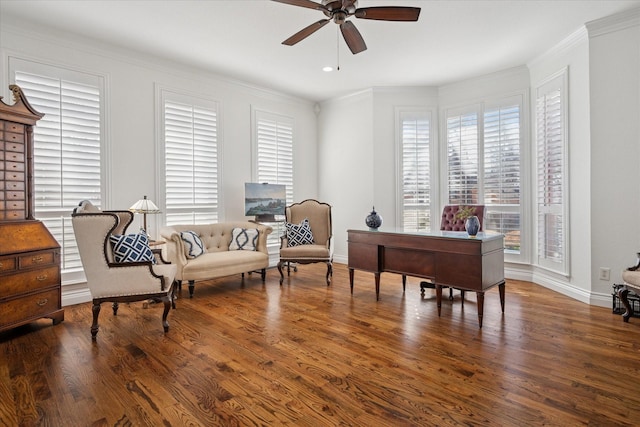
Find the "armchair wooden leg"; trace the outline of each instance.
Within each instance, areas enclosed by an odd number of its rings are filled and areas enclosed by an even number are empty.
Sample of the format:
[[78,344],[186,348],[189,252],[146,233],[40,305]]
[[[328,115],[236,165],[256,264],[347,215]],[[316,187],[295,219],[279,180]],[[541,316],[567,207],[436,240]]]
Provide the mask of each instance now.
[[189,293],[189,297],[192,298],[193,296],[195,284],[195,281],[193,280],[189,280],[188,283]]
[[332,275],[332,264],[331,262],[327,262],[327,272],[326,276],[327,286],[329,286],[331,281]]
[[280,276],[280,285],[282,285],[284,280],[284,276],[282,268],[283,264],[283,262],[281,261],[279,262],[278,262],[277,266]]
[[113,302],[112,304],[113,314],[116,315],[117,315],[117,312],[119,307],[119,303],[117,302]]
[[163,296],[162,300],[164,304],[164,309],[162,317],[162,321],[163,327],[165,333],[168,332],[169,328],[169,324],[167,320],[167,317],[169,312],[171,308],[172,302],[171,303],[172,298],[169,296]]
[[630,317],[633,315],[633,309],[630,304],[628,300],[628,290],[626,287],[622,287],[618,292],[618,296],[619,298],[626,310],[624,314],[622,315],[623,319],[624,322],[628,322]]
[[264,283],[266,279],[266,268],[263,268],[261,271],[261,279]]
[[92,309],[93,315],[93,322],[91,327],[91,331],[92,339],[95,339],[98,332],[98,317],[100,312],[101,306],[100,302],[98,302],[94,300],[93,303]]

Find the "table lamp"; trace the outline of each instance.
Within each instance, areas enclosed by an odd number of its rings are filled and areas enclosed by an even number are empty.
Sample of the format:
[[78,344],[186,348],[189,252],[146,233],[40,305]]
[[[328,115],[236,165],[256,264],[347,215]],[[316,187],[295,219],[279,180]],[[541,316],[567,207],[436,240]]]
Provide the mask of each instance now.
[[160,213],[159,209],[151,200],[147,199],[146,194],[142,199],[138,200],[135,204],[130,207],[129,210],[134,213],[143,214],[143,227],[150,241],[151,240],[148,232],[147,225],[147,214],[155,214]]

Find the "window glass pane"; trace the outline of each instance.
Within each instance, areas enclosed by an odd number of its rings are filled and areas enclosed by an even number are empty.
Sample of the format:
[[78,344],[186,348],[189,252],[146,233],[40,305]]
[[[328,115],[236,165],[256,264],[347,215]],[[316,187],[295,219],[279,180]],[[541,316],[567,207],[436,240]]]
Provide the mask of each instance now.
[[537,201],[538,223],[538,263],[555,265],[560,269],[566,269],[565,262],[565,223],[563,214],[565,199],[564,189],[565,171],[565,153],[563,99],[564,88],[561,78],[557,78],[538,91],[536,102],[536,132],[537,154]]
[[[281,116],[260,111],[256,111],[256,121],[255,125],[257,158],[257,182],[264,183],[286,185],[286,199],[287,205],[293,203],[293,118]],[[270,225],[275,229],[268,237],[267,246],[280,247],[280,237],[284,232],[284,226],[283,222],[278,222]],[[284,216],[276,216],[276,220],[284,222]]]
[[447,118],[447,141],[448,163],[448,192],[450,204],[478,204],[478,127],[478,114],[473,112]]
[[402,167],[403,226],[405,231],[429,231],[431,227],[430,218],[431,200],[430,166],[430,125],[428,113],[407,113],[400,114],[401,127]]
[[164,107],[165,184],[166,225],[184,223],[210,223],[218,221],[218,149],[217,126],[217,111],[188,104],[165,100]]
[[484,139],[483,150],[484,154],[483,173],[483,191],[485,208],[484,229],[498,232],[505,235],[505,250],[519,252],[520,248],[520,188],[521,184],[520,175],[520,104],[490,108],[484,112]]
[[[34,109],[46,115],[34,126],[34,198],[35,216],[45,224],[61,246],[62,273],[82,268],[70,218],[71,211],[81,200],[89,200],[97,206],[101,205],[101,83],[96,77],[96,84],[78,83],[92,77],[78,73],[78,82],[66,76],[74,73],[53,67],[46,67],[46,73],[31,73],[28,65],[15,70],[15,82],[22,88]],[[38,68],[41,72],[43,67],[38,64]]]

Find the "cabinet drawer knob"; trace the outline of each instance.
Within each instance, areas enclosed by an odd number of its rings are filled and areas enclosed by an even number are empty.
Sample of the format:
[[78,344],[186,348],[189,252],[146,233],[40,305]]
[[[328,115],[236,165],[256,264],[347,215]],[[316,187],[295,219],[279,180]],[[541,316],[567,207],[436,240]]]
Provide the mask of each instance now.
[[35,263],[39,263],[43,261],[43,257],[41,256],[36,256],[32,258],[32,261]]
[[42,307],[43,306],[47,304],[49,299],[45,298],[40,300],[37,303],[37,305]]
[[48,277],[48,275],[41,275],[36,277],[36,279],[39,281],[45,281]]

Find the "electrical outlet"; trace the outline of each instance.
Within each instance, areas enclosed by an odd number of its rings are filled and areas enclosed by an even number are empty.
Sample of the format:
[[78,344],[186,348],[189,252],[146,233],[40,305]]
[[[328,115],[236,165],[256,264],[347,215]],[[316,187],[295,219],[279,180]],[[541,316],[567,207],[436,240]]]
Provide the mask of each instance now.
[[599,271],[599,279],[607,281],[610,280],[610,268],[601,267]]

